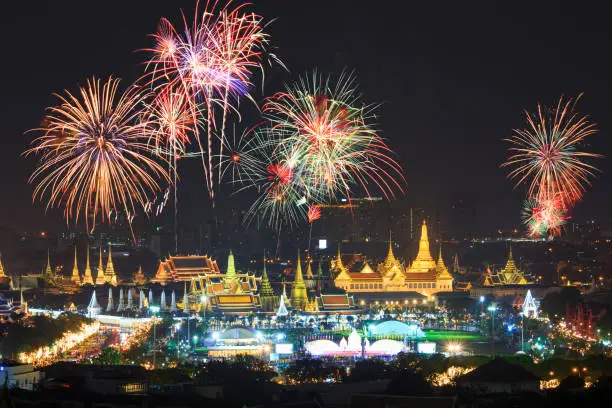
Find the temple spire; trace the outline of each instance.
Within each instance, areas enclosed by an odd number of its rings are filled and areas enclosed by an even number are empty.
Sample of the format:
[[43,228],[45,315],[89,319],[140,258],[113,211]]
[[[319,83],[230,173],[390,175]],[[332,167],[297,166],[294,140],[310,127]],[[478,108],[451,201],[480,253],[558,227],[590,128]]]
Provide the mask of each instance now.
[[301,310],[303,310],[308,302],[308,299],[305,284],[301,267],[300,252],[298,249],[296,271],[294,281],[291,292],[291,302],[294,308]]
[[189,309],[188,294],[187,290],[186,281],[184,281],[184,285],[183,304],[183,309],[186,313]]
[[444,263],[443,257],[442,254],[442,244],[440,243],[439,247],[439,251],[437,263],[437,267],[442,270],[443,269],[447,269]]
[[50,276],[54,274],[53,273],[50,262],[50,251],[48,248],[47,266],[46,264],[45,274],[46,276]]
[[112,249],[110,244],[109,242],[108,248],[109,250],[107,263],[105,271],[106,279],[106,281],[112,285],[113,286],[117,286],[117,277],[114,268],[112,257]]
[[112,287],[109,287],[108,292],[108,301],[106,311],[109,312],[113,310],[113,296]]
[[424,219],[421,229],[421,235],[419,243],[419,247],[418,252],[416,257],[410,266],[407,270],[407,273],[425,273],[437,267],[436,262],[431,256],[426,222]]
[[72,275],[70,279],[74,284],[79,285],[81,284],[81,280],[78,267],[77,252],[77,248],[75,244],[74,251],[74,258]]
[[93,290],[91,299],[87,308],[87,313],[89,318],[95,317],[96,316],[101,312],[101,308],[97,300],[96,294],[95,290]]
[[2,261],[2,258],[0,253],[0,277],[7,277]]
[[269,281],[269,278],[267,273],[266,262],[265,258],[264,257],[264,262],[262,278],[260,292],[260,297],[267,297],[274,296],[274,294],[273,290]]
[[90,264],[90,254],[89,245],[87,245],[86,260],[86,267],[84,272],[82,284],[85,285],[85,284],[89,284],[93,285],[94,284],[93,277]]
[[95,285],[104,285],[106,282],[105,274],[103,265],[102,254],[102,248],[100,245],[99,252],[99,261],[95,283]]
[[338,243],[337,251],[336,266],[337,269],[342,269],[343,267],[341,255],[341,252],[340,243]]

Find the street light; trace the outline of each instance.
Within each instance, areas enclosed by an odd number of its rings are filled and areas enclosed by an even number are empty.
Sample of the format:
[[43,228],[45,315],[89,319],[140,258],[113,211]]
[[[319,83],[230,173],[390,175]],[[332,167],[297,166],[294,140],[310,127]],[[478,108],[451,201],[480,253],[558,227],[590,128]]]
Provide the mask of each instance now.
[[158,306],[151,306],[149,309],[153,314],[152,318],[153,322],[153,337],[154,335],[153,344],[153,367],[156,368],[156,314],[160,311],[160,307]]
[[495,304],[492,304],[487,307],[487,309],[490,313],[491,319],[491,342],[492,354],[492,358],[494,358],[495,354],[494,343],[495,339],[494,338],[494,313],[497,309]]

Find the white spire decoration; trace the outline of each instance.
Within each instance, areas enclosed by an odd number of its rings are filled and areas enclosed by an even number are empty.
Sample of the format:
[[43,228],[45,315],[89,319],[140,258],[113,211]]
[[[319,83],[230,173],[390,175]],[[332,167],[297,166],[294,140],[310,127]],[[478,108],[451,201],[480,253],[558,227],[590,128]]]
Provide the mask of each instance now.
[[188,311],[189,310],[188,295],[186,291],[185,290],[183,297],[183,309],[184,311]]
[[123,288],[121,288],[119,294],[119,300],[117,310],[117,312],[122,312],[124,309],[124,293]]
[[526,294],[521,313],[525,317],[538,318],[539,312],[539,306],[540,302],[535,299],[532,295],[529,289]]
[[141,288],[139,295],[139,310],[143,310],[144,308],[144,304],[145,296],[143,291]]
[[284,294],[281,294],[279,305],[279,308],[276,314],[277,317],[283,317],[288,315],[288,311],[285,305],[285,303]]
[[163,309],[167,309],[166,298],[165,290],[163,290],[161,294],[160,303],[160,308]]
[[109,312],[113,310],[113,296],[112,289],[113,288],[109,287],[108,294],[108,301],[106,311]]
[[87,315],[90,319],[91,318],[100,314],[101,310],[101,308],[97,300],[95,289],[92,294],[92,295],[91,299],[87,308]]
[[129,310],[133,309],[133,305],[132,290],[133,289],[129,288],[127,290],[127,301],[126,310]]
[[170,311],[174,312],[177,311],[176,302],[176,295],[174,289],[171,294],[171,304]]
[[148,300],[149,306],[153,304],[153,294],[152,289],[149,289],[148,296]]

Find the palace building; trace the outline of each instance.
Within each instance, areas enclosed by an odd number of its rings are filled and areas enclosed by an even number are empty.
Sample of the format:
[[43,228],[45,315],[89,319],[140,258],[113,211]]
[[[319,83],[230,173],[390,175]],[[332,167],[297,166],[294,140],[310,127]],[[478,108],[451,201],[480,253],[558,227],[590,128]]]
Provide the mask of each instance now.
[[[199,274],[191,277],[188,295],[188,304],[197,310],[203,308],[215,310],[230,314],[242,314],[256,311],[261,308],[260,297],[258,293],[258,283],[261,279],[247,273],[240,273],[236,271],[234,257],[231,251],[229,252],[226,273],[222,274],[215,262],[206,257],[171,257],[172,265],[176,267],[176,258],[181,258],[178,264],[177,272],[184,275],[177,275],[179,280],[185,281],[187,277],[186,272],[193,273],[199,268]],[[203,264],[208,266],[202,268]]]
[[153,283],[159,283],[163,285],[176,282],[190,281],[202,276],[213,275],[222,275],[216,261],[207,256],[171,256],[167,259],[160,262],[159,266],[154,278],[150,281]]
[[437,263],[431,255],[426,223],[423,221],[417,256],[405,269],[395,257],[393,251],[393,244],[390,239],[388,254],[384,261],[374,270],[366,260],[359,271],[350,271],[343,264],[339,253],[337,258],[332,263],[332,267],[337,274],[334,280],[335,286],[343,289],[350,293],[357,292],[416,292],[426,296],[432,295],[438,292],[444,292],[453,291],[453,283],[454,279],[445,265],[441,255],[441,249]]

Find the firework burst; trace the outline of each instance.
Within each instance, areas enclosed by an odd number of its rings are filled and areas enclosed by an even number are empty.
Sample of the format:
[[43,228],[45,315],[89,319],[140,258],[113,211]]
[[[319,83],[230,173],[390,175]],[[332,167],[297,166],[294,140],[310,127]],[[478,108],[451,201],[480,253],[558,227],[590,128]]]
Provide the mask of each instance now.
[[61,102],[59,106],[49,108],[50,113],[46,116],[43,127],[35,130],[42,131],[43,135],[33,140],[33,147],[26,151],[25,155],[34,154],[40,155],[40,160],[29,181],[36,184],[33,195],[34,199],[46,200],[46,208],[63,207],[65,219],[77,222],[83,211],[88,229],[95,226],[97,220],[108,221],[112,212],[125,212],[130,220],[138,207],[146,207],[150,196],[160,191],[159,179],[168,180],[168,175],[161,164],[154,158],[147,140],[149,132],[149,122],[140,118],[140,108],[146,96],[132,86],[124,94],[118,94],[119,79],[110,78],[103,83],[98,79],[93,78],[75,95],[67,91],[62,95],[57,95]]
[[585,138],[597,132],[596,125],[586,117],[574,111],[577,100],[561,98],[554,109],[547,109],[538,105],[537,114],[526,113],[528,128],[515,130],[513,137],[504,140],[512,144],[509,150],[512,154],[502,166],[511,168],[508,177],[516,181],[516,185],[528,184],[528,203],[525,207],[523,218],[532,236],[559,235],[568,213],[581,198],[598,170],[588,160],[602,156],[597,154],[580,151],[579,146],[584,143]]
[[[215,157],[222,157],[224,147],[227,143],[225,133],[228,115],[233,112],[239,116],[238,105],[241,98],[252,99],[248,93],[252,85],[252,78],[255,70],[262,70],[262,62],[268,39],[263,30],[263,18],[257,14],[244,12],[245,4],[233,6],[231,1],[222,5],[216,1],[207,3],[203,11],[196,8],[194,19],[189,23],[183,14],[184,30],[178,31],[170,21],[164,18],[160,22],[157,33],[153,35],[154,47],[148,50],[152,54],[147,64],[147,72],[143,78],[155,90],[168,87],[183,94],[189,105],[194,124],[200,117],[206,130],[201,132],[197,125],[193,130],[197,141],[204,170],[207,188],[211,197],[214,198],[215,184],[214,169],[218,169],[219,183],[223,172],[222,163],[215,163]],[[218,139],[219,155],[212,154]]]
[[341,196],[350,197],[355,190],[360,190],[369,196],[373,187],[389,199],[393,198],[396,191],[402,191],[403,177],[402,169],[392,157],[392,151],[368,123],[373,118],[372,107],[360,105],[359,96],[354,89],[355,81],[351,76],[343,76],[335,83],[316,74],[309,80],[303,80],[283,92],[275,94],[266,101],[263,108],[267,124],[239,143],[238,152],[225,156],[223,162],[237,164],[241,173],[249,175],[232,181],[242,183],[247,179],[246,188],[256,188],[259,197],[250,208],[247,219],[264,216],[272,227],[278,229],[284,224],[291,226],[304,219],[309,220],[309,203],[324,203],[332,201]]

